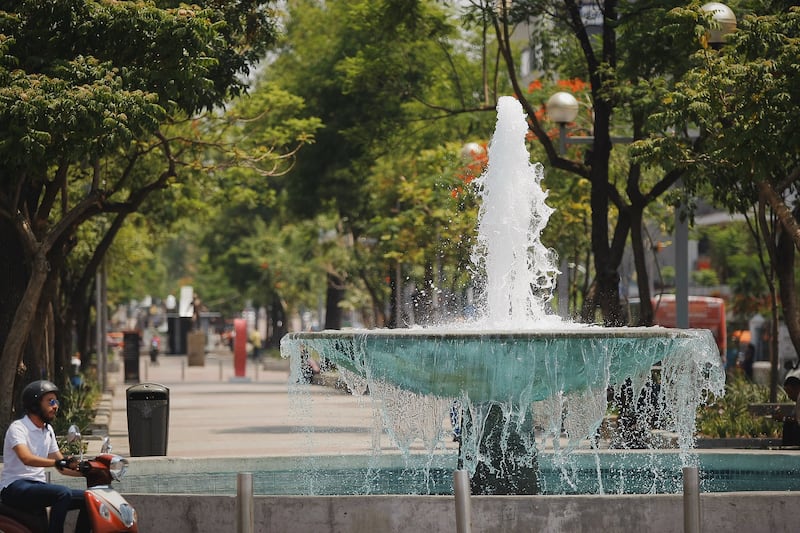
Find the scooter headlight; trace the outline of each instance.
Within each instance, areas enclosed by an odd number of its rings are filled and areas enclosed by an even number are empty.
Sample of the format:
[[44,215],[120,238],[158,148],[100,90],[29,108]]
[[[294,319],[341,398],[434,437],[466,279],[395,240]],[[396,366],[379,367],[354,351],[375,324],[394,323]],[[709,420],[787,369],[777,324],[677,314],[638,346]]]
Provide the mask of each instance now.
[[127,471],[128,465],[128,460],[120,456],[115,456],[110,460],[109,470],[112,477],[116,481],[120,481],[125,475]]
[[130,528],[136,521],[136,513],[133,507],[126,503],[122,503],[119,509],[120,517],[127,528]]

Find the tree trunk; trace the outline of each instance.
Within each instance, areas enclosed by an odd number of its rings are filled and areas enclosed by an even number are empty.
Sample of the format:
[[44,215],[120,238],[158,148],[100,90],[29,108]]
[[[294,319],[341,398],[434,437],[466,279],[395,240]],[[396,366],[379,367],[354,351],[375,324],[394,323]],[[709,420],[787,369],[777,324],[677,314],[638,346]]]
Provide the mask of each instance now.
[[345,291],[343,281],[338,277],[331,273],[327,273],[327,280],[326,309],[325,325],[325,329],[338,330],[342,328],[342,310],[339,304],[343,300]]
[[[24,257],[24,252],[14,230],[13,226],[4,220],[0,220],[0,240],[3,244],[3,252],[0,258],[0,292],[3,296],[0,300],[0,346],[6,345],[12,332],[12,325],[17,309],[17,303],[22,299],[28,278],[27,263],[19,259]],[[18,361],[15,353],[15,359],[0,357],[0,390],[10,392],[6,394],[0,394],[0,440],[4,438],[6,428],[12,417],[14,409],[13,405],[18,396],[19,387],[15,386],[18,376]]]
[[282,301],[277,293],[273,293],[273,299],[272,303],[269,307],[270,310],[268,319],[271,321],[271,335],[268,334],[267,346],[274,348],[279,347],[281,338],[288,332],[288,327],[285,310]]
[[371,317],[372,323],[367,326],[372,327],[381,327],[385,326],[392,327],[402,327],[396,325],[398,322],[395,303],[396,286],[395,269],[390,269],[389,273],[389,277],[391,289],[391,305],[390,316],[388,320],[384,310],[385,304],[380,288],[376,288],[372,280],[364,269],[359,269],[359,276],[363,283],[370,297],[371,307]]
[[638,322],[634,325],[643,326],[652,326],[654,322],[654,312],[652,304],[649,281],[649,275],[647,271],[646,256],[642,231],[643,225],[643,211],[637,207],[631,207],[630,213],[631,217],[631,242],[637,279],[637,283],[640,304]]
[[786,205],[769,183],[762,181],[757,184],[761,201],[769,205],[776,215],[785,231],[794,243],[795,247],[800,249],[800,225],[794,214]]
[[796,354],[800,353],[800,315],[798,309],[794,267],[795,263],[795,246],[791,237],[786,231],[780,231],[777,239],[775,268],[777,278],[783,317]]
[[769,347],[770,351],[770,371],[769,400],[772,404],[777,401],[777,380],[778,372],[777,368],[778,350],[778,321],[779,317],[777,299],[777,294],[774,277],[778,260],[775,228],[768,219],[767,214],[768,203],[762,194],[760,194],[756,214],[759,228],[770,259],[770,271],[766,277],[770,296],[771,319]]
[[[598,139],[595,139],[595,148],[592,152],[591,163],[591,187],[590,198],[592,226],[591,231],[591,244],[594,261],[596,279],[595,296],[595,304],[601,308],[605,325],[615,325],[616,321],[612,315],[615,301],[618,303],[619,276],[615,266],[610,263],[610,250],[608,237],[609,207],[607,189],[608,147],[598,146]],[[594,316],[585,316],[587,320],[593,322]]]
[[[37,312],[42,291],[48,277],[48,265],[45,251],[41,246],[36,252],[33,262],[33,267],[23,296],[16,307],[13,320],[0,357],[0,391],[15,391],[15,381],[32,325]],[[0,394],[0,435],[4,435],[13,415],[13,400],[17,394]]]

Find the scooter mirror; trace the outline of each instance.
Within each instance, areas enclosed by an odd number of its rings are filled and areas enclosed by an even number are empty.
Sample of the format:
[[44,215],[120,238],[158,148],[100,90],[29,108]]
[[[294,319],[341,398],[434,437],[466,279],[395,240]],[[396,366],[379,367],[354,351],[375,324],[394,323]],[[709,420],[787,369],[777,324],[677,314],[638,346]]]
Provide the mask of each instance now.
[[73,424],[68,428],[67,437],[67,441],[71,444],[76,442],[79,443],[80,452],[79,456],[81,461],[83,460],[83,448],[82,437],[80,432],[77,426]]
[[77,442],[81,440],[81,433],[76,425],[71,425],[68,429],[67,439],[69,443]]

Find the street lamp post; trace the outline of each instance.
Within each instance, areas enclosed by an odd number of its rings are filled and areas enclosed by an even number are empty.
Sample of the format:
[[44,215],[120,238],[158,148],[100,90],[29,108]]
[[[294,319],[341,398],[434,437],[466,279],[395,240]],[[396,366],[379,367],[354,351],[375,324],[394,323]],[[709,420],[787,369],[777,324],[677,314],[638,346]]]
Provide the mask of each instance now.
[[[577,116],[579,108],[579,103],[573,95],[567,92],[561,91],[553,94],[548,100],[546,104],[546,109],[548,117],[559,125],[559,151],[560,155],[564,155],[568,144],[593,144],[595,140],[593,136],[567,136],[567,124],[574,122]],[[618,137],[612,136],[610,139],[613,144],[628,144],[632,142],[632,137]]]
[[546,104],[546,108],[548,117],[559,125],[559,152],[562,156],[566,153],[567,139],[567,124],[574,122],[578,114],[579,106],[577,100],[571,93],[560,91],[553,94],[548,100]]
[[[684,207],[680,204],[675,207],[675,215],[676,307],[676,327],[681,328],[689,328],[688,284],[689,280],[688,233],[688,217]],[[591,144],[595,140],[592,136],[567,137],[567,124],[573,122],[577,117],[579,105],[574,96],[569,93],[561,91],[554,94],[547,101],[546,108],[549,118],[559,125],[559,153],[564,156],[568,144]],[[705,13],[712,13],[712,18],[719,27],[708,30],[704,40],[713,48],[720,48],[729,34],[735,31],[737,23],[734,12],[726,5],[718,2],[709,2],[700,7]],[[611,137],[612,143],[630,143],[633,139]],[[559,288],[559,300],[563,293]],[[558,281],[560,288],[564,279]]]
[[[688,218],[680,204],[675,207],[675,229],[676,309],[676,328],[688,328],[688,282],[689,278],[688,241]],[[590,136],[576,137],[567,137],[567,123],[573,122],[577,116],[578,106],[577,100],[571,94],[564,92],[558,92],[549,98],[546,107],[549,118],[559,124],[559,151],[561,155],[565,154],[567,144],[591,144],[595,138]],[[566,290],[566,282],[563,267],[559,283],[559,301]],[[612,143],[628,143],[633,142],[631,138],[612,137]]]
[[[676,246],[675,250],[676,272],[676,328],[689,328],[689,306],[688,299],[689,271],[689,260],[688,245],[689,237],[688,214],[683,204],[677,204],[675,208],[675,238]],[[706,42],[715,49],[721,47],[727,35],[736,29],[736,19],[732,10],[724,4],[716,2],[711,2],[700,7],[703,11],[713,13],[712,18],[720,28],[709,30],[706,36]]]
[[734,12],[725,4],[717,2],[709,2],[700,7],[705,13],[712,13],[712,18],[716,23],[718,27],[710,29],[705,36],[706,42],[712,47],[717,48],[724,44],[727,36],[736,30],[737,22]]

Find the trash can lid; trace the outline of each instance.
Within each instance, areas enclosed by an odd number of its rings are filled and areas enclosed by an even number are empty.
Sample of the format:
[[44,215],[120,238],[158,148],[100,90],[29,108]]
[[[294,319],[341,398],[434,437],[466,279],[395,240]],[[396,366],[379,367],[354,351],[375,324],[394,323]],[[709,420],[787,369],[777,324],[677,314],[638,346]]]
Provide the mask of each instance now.
[[126,389],[126,396],[128,400],[153,400],[168,399],[169,395],[169,389],[162,385],[154,383],[142,383],[140,384],[134,385]]

